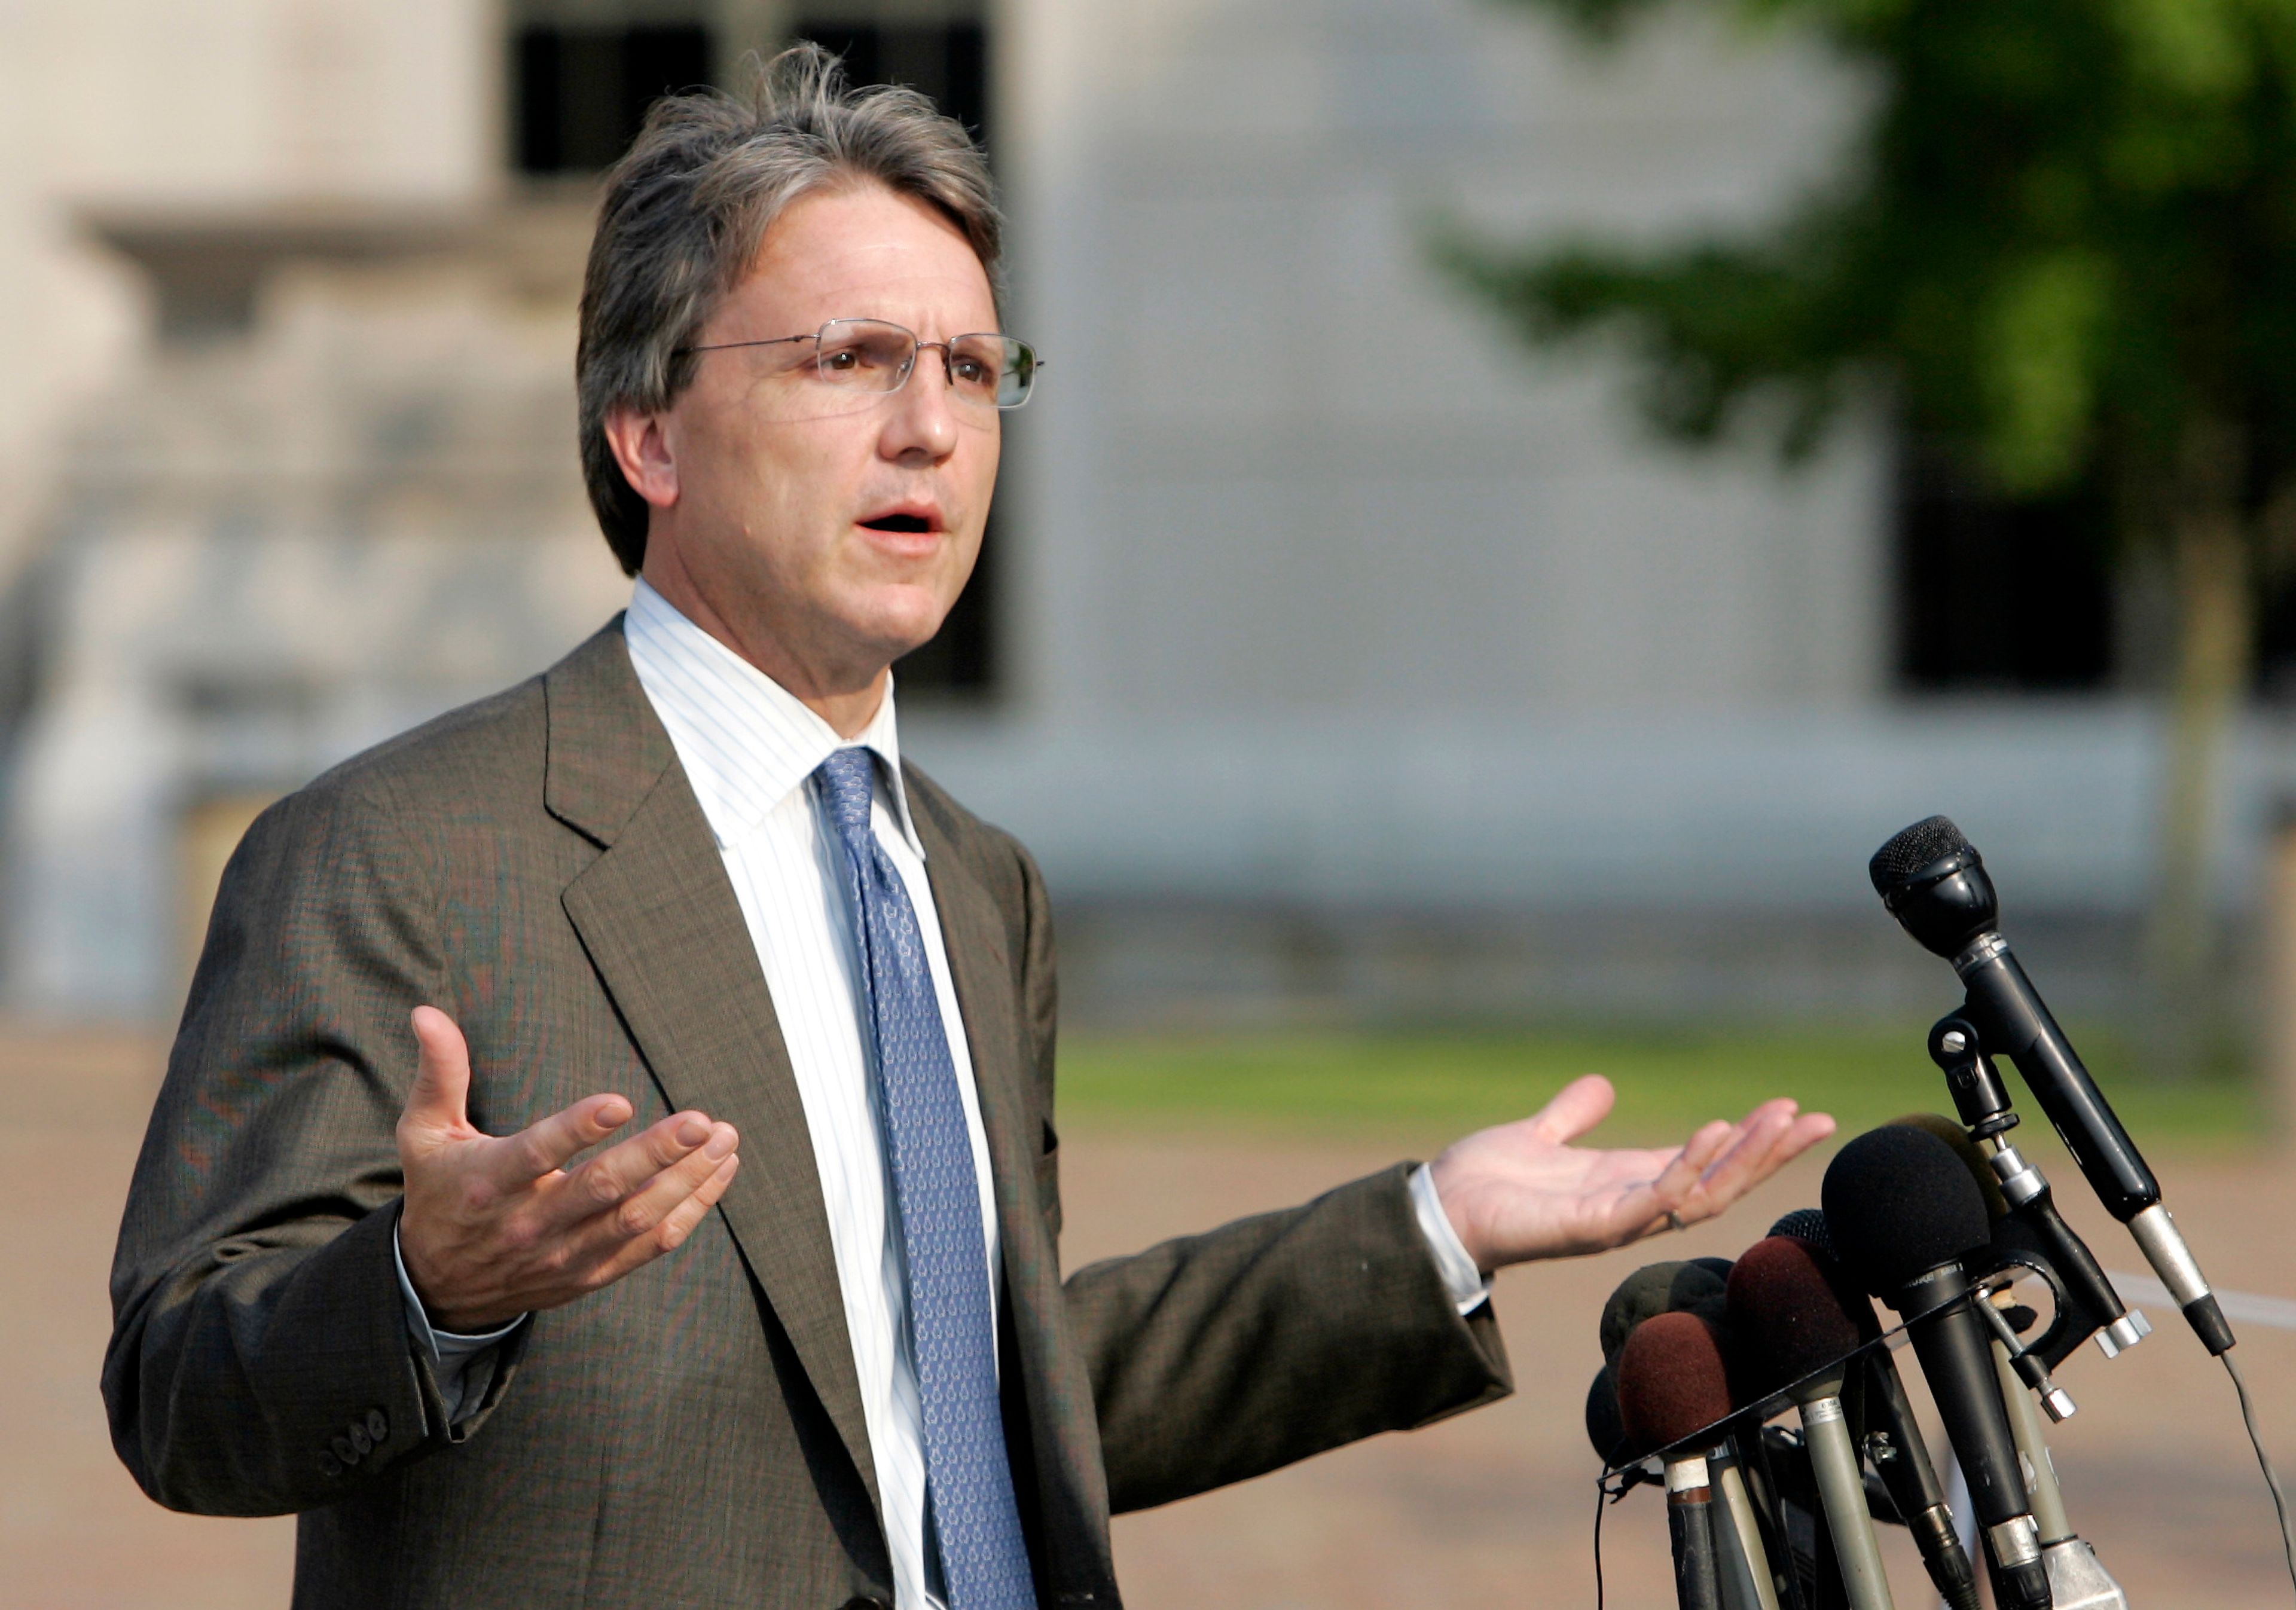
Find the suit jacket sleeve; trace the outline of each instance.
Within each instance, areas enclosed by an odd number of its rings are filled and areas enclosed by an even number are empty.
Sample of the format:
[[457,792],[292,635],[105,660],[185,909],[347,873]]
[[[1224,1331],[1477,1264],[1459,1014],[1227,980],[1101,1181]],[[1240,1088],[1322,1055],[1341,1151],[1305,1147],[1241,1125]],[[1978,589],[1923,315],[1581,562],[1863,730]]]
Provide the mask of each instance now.
[[468,1436],[507,1384],[524,1334],[510,1340],[484,1402],[452,1433],[427,1361],[408,1337],[392,1243],[402,1189],[394,1129],[415,1063],[409,1010],[426,1001],[453,1010],[428,876],[390,802],[339,780],[324,780],[265,813],[231,860],[130,1189],[111,1279],[115,1324],[102,1379],[115,1448],[146,1493],[172,1508],[231,1516],[291,1512],[327,1503],[439,1440]]
[[[1080,1270],[1064,1282],[1070,1321],[1092,1382],[1111,1508],[1119,1512],[1159,1504],[1253,1475],[1377,1432],[1414,1427],[1504,1396],[1512,1388],[1507,1361],[1488,1304],[1463,1320],[1444,1284],[1410,1203],[1407,1163],[1335,1189],[1303,1206],[1254,1217]],[[1026,918],[1021,988],[1041,1098],[1050,1112],[1056,1008],[1050,916],[1040,874],[1016,844]],[[1059,1222],[1057,1178],[1048,1168],[1040,1182],[1050,1217]]]

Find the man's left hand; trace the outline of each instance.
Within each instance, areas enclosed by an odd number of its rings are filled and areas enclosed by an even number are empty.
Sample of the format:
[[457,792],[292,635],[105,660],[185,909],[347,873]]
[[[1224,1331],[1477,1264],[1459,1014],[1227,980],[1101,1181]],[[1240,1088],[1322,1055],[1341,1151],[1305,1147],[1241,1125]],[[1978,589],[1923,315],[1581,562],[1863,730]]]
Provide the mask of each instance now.
[[1570,1145],[1609,1114],[1616,1095],[1607,1079],[1590,1075],[1573,1081],[1532,1117],[1479,1132],[1449,1146],[1431,1165],[1432,1181],[1450,1222],[1479,1269],[1487,1272],[1514,1263],[1601,1252],[1660,1230],[1712,1218],[1804,1150],[1834,1132],[1834,1121],[1824,1114],[1801,1115],[1790,1099],[1764,1102],[1736,1124],[1718,1120],[1701,1127],[1680,1148],[1600,1150]]

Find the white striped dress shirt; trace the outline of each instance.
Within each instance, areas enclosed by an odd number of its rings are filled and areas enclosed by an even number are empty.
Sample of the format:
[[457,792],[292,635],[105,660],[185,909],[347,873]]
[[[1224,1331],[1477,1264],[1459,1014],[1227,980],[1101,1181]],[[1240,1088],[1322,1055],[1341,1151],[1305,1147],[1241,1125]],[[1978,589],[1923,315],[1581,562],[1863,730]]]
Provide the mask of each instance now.
[[[906,1319],[905,1262],[880,1132],[880,1116],[842,849],[808,780],[844,739],[803,703],[694,625],[640,579],[624,625],[634,669],[669,735],[714,835],[757,950],[806,1113],[817,1164],[901,1610],[939,1605],[927,1589],[924,1456],[916,1364]],[[980,1197],[992,1304],[997,1286],[996,1222],[986,1136],[940,926],[901,780],[893,698],[890,691],[856,744],[873,752],[880,767],[871,828],[902,879],[916,912],[964,1108]]]

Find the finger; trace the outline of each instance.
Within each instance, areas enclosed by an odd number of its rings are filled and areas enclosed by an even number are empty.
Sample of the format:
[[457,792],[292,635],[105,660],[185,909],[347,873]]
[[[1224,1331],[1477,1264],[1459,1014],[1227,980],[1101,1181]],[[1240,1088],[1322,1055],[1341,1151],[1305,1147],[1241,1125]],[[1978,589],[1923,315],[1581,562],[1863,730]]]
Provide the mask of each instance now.
[[738,1171],[741,1157],[734,1152],[715,1164],[709,1174],[685,1196],[649,1233],[622,1240],[597,1266],[591,1279],[595,1286],[608,1285],[647,1263],[683,1245],[722,1197]]
[[739,1139],[732,1125],[720,1124],[706,1127],[704,1144],[644,1180],[598,1220],[586,1236],[588,1255],[605,1256],[616,1249],[620,1242],[651,1234],[715,1173],[726,1157],[734,1154]]
[[[735,1139],[732,1125],[714,1124],[703,1113],[686,1111],[670,1116],[591,1158],[571,1172],[559,1200],[552,1205],[551,1216],[556,1223],[571,1224],[622,1204],[658,1178],[715,1143],[717,1132]],[[709,1160],[711,1165],[734,1148],[729,1139]]]
[[1716,1119],[1701,1127],[1685,1143],[1679,1155],[1685,1165],[1701,1175],[1742,1138],[1742,1126]]
[[683,1244],[711,1208],[720,1201],[740,1167],[739,1153],[730,1154],[707,1180],[666,1219],[655,1238],[662,1251],[668,1252]]
[[468,1129],[467,1103],[470,1073],[467,1043],[458,1026],[444,1012],[426,1004],[414,1008],[410,1019],[418,1044],[418,1067],[402,1114],[403,1123],[443,1133]]
[[1785,1132],[1772,1148],[1762,1169],[1762,1177],[1766,1178],[1812,1147],[1833,1135],[1838,1126],[1830,1114],[1805,1114],[1797,1116]]
[[1797,1108],[1792,1101],[1767,1102],[1749,1117],[1734,1144],[1706,1167],[1692,1190],[1688,1205],[1680,1210],[1688,1221],[1712,1217],[1775,1171],[1785,1159],[1776,1155],[1777,1146],[1797,1125]]
[[507,1188],[523,1187],[556,1172],[584,1150],[610,1136],[635,1116],[630,1102],[621,1095],[607,1093],[588,1097],[495,1144],[492,1172],[498,1182]]
[[1590,1249],[1626,1245],[1672,1227],[1669,1215],[1672,1200],[1658,1181],[1647,1181],[1623,1188],[1595,1214],[1595,1224],[1589,1240]]
[[1571,1081],[1529,1120],[1532,1131],[1539,1139],[1553,1144],[1564,1144],[1591,1131],[1611,1111],[1617,1099],[1613,1085],[1600,1075],[1588,1075]]
[[1620,1244],[1673,1228],[1677,1218],[1685,1225],[1713,1217],[1791,1157],[1833,1132],[1833,1120],[1821,1114],[1795,1117],[1795,1103],[1782,1099],[1764,1104],[1739,1125],[1717,1121],[1702,1127],[1652,1181],[1626,1190],[1604,1215]]
[[1718,1123],[1704,1125],[1644,1189],[1648,1191],[1652,1205],[1647,1217],[1663,1218],[1669,1212],[1679,1210],[1690,1198],[1719,1147],[1726,1142],[1731,1125]]

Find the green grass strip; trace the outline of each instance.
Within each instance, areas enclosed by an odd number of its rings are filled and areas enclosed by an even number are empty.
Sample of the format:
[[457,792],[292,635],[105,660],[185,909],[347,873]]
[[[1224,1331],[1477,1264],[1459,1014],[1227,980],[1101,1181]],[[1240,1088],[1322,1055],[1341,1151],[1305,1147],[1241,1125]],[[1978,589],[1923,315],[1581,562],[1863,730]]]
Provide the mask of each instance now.
[[[1915,1110],[1951,1110],[1942,1078],[1923,1053],[1924,1024],[1893,1031],[1816,1030],[1766,1034],[1441,1033],[1267,1034],[1070,1038],[1061,1050],[1059,1103],[1063,1124],[1174,1130],[1239,1128],[1340,1136],[1389,1136],[1428,1142],[1531,1113],[1573,1076],[1599,1072],[1617,1086],[1619,1105],[1597,1135],[1616,1144],[1675,1140],[1710,1116],[1737,1117],[1763,1099],[1782,1094],[1837,1116],[1848,1135]],[[2141,1076],[2123,1041],[2093,1031],[2075,1036],[2096,1079],[2143,1148],[2237,1151],[2267,1138],[2267,1108],[2251,1081],[2220,1075],[2170,1085]],[[2037,1104],[2013,1073],[2009,1083],[2026,1122],[2018,1138],[2030,1148],[2047,1127]]]

